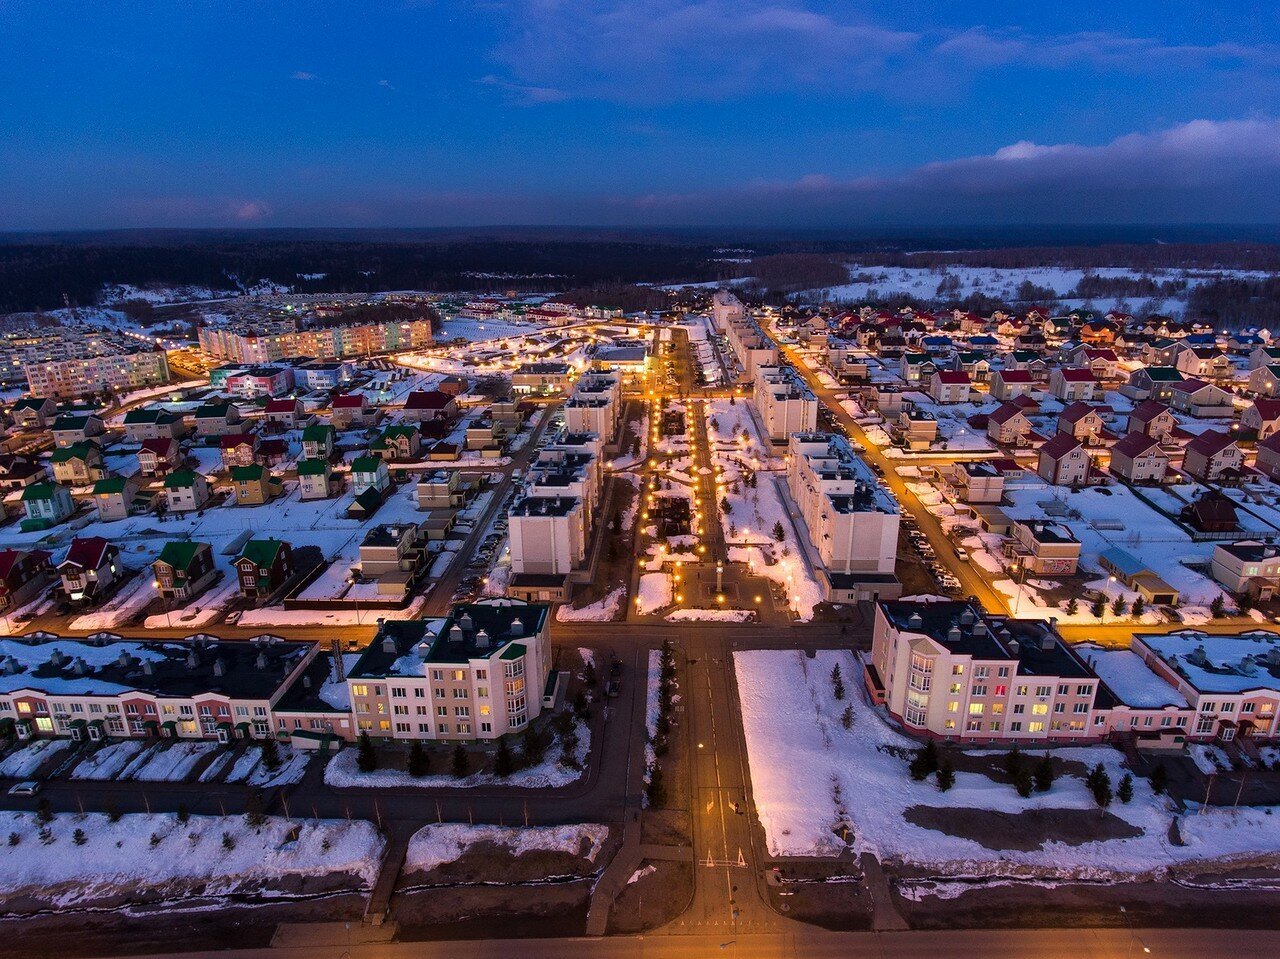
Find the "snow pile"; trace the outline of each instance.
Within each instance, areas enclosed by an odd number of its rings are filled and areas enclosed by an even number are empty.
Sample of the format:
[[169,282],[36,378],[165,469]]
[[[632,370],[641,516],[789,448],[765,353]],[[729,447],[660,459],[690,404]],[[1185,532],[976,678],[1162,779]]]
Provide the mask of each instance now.
[[71,741],[66,739],[48,739],[35,742],[18,749],[4,757],[0,762],[0,777],[25,778],[30,776],[47,760],[63,751],[71,746]]
[[428,872],[444,864],[456,861],[464,856],[471,847],[483,843],[506,849],[513,858],[534,851],[560,852],[594,862],[608,834],[608,826],[596,824],[578,824],[543,827],[511,827],[447,823],[428,825],[417,831],[410,839],[404,867],[405,872]]
[[[200,895],[215,896],[256,889],[274,879],[350,873],[366,888],[375,880],[384,843],[371,824],[365,821],[268,819],[261,827],[249,827],[243,817],[192,816],[184,825],[172,814],[127,814],[114,823],[104,814],[57,814],[48,825],[47,843],[40,835],[40,825],[32,813],[7,813],[0,816],[0,831],[17,837],[18,842],[0,847],[0,892],[9,898],[21,893],[42,898],[52,897],[62,907],[137,890],[183,883],[199,886]],[[76,844],[75,830],[83,830],[83,844]]]
[[105,745],[78,763],[71,775],[71,779],[82,780],[109,781],[119,779],[123,770],[131,764],[147,745],[143,740],[127,740]]
[[[1013,816],[1025,810],[1097,810],[1092,796],[1077,777],[1061,775],[1050,790],[1022,800],[1011,787],[977,773],[957,772],[954,788],[941,793],[931,781],[913,782],[908,775],[906,759],[919,744],[896,730],[859,696],[861,665],[851,652],[823,651],[810,660],[802,651],[752,651],[734,653],[754,795],[772,856],[836,855],[847,848],[834,831],[841,823],[852,828],[851,851],[969,875],[1029,872],[1058,876],[1095,877],[1157,873],[1178,862],[1256,855],[1275,856],[1280,848],[1280,818],[1261,808],[1218,810],[1179,820],[1187,846],[1172,846],[1167,838],[1173,817],[1164,798],[1155,796],[1144,779],[1135,778],[1132,803],[1113,802],[1108,812],[1141,831],[1141,835],[1080,843],[1047,842],[1035,850],[991,849],[975,841],[913,824],[905,819],[908,809],[986,810]],[[1106,767],[1114,787],[1126,773],[1121,752],[1102,746],[1053,749],[1054,758]],[[832,695],[831,672],[838,663],[850,694],[840,703]],[[840,717],[846,708],[851,709],[851,728],[845,729]]]
[[557,611],[556,618],[558,622],[609,622],[615,619],[626,596],[626,587],[621,584],[597,602],[582,607],[560,606]]
[[703,609],[688,608],[676,610],[666,616],[666,621],[673,622],[704,622],[743,623],[751,621],[754,616],[754,612],[750,610],[738,609]]
[[642,573],[639,583],[636,604],[638,613],[645,616],[671,604],[673,599],[672,580],[669,574],[658,572]]

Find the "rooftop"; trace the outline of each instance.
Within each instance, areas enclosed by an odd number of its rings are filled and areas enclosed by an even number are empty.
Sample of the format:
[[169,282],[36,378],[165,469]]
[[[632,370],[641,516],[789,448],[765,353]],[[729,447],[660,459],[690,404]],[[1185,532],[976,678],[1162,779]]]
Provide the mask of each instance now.
[[1267,630],[1253,630],[1234,635],[1209,635],[1193,629],[1166,634],[1135,634],[1134,639],[1153,653],[1201,693],[1239,693],[1256,689],[1280,690],[1280,634]]

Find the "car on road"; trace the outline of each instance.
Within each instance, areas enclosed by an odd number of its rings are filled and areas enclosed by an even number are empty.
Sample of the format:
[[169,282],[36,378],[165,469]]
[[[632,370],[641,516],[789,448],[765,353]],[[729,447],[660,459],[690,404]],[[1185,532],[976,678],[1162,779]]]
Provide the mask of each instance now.
[[969,559],[969,555],[967,551],[964,547],[955,547],[954,552],[957,558],[963,561],[967,561]]
[[41,784],[36,781],[24,781],[16,784],[8,790],[8,794],[14,796],[34,796],[41,790]]
[[877,476],[881,477],[885,477],[885,472],[882,466],[874,462],[870,464],[873,471]]

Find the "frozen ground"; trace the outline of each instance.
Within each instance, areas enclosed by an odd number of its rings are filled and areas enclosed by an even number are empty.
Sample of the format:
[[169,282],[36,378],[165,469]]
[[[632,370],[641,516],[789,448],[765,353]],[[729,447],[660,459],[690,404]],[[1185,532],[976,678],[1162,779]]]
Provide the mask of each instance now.
[[608,834],[608,826],[593,824],[580,824],[540,827],[510,827],[446,823],[426,825],[411,837],[404,866],[404,872],[428,872],[441,865],[459,860],[473,847],[481,845],[498,847],[508,851],[513,858],[533,851],[560,852],[594,862]]
[[[809,659],[802,651],[750,651],[734,653],[754,795],[770,852],[779,856],[835,856],[847,847],[832,830],[842,823],[852,829],[851,851],[968,875],[1030,874],[1104,878],[1157,873],[1178,862],[1259,856],[1280,857],[1280,820],[1269,808],[1211,809],[1204,815],[1180,817],[1179,826],[1186,845],[1174,847],[1167,838],[1174,815],[1164,797],[1154,796],[1145,780],[1135,779],[1135,797],[1130,804],[1113,803],[1108,811],[1142,832],[1137,837],[1070,844],[1051,841],[1034,850],[992,849],[975,841],[910,823],[904,816],[912,808],[992,811],[1012,815],[1027,809],[1097,810],[1092,797],[1078,778],[1060,775],[1050,791],[1021,800],[1011,787],[976,773],[957,772],[954,789],[941,793],[931,780],[916,783],[908,777],[906,759],[918,744],[900,733],[860,697],[861,665],[852,653],[826,650]],[[1054,757],[1106,766],[1114,786],[1125,773],[1122,754],[1108,747],[1055,748]],[[850,695],[842,702],[834,701],[830,675],[839,663]],[[845,730],[840,717],[846,707],[852,710],[852,728]]]
[[609,622],[615,619],[626,596],[626,587],[620,585],[596,602],[580,607],[563,605],[558,608],[556,618],[558,622]]

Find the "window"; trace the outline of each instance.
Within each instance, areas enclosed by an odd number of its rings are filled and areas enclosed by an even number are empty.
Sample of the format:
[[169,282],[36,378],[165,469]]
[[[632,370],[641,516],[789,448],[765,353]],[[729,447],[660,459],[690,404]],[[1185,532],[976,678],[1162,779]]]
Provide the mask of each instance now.
[[1231,713],[1235,712],[1236,708],[1236,704],[1232,702],[1224,702],[1222,709],[1222,713]]
[[998,668],[997,674],[999,678],[1008,678],[1010,675],[1010,667],[1004,666]]
[[982,720],[978,719],[969,719],[966,724],[966,732],[979,732],[982,728]]
[[443,687],[436,687],[433,691],[434,696],[437,698],[445,698],[446,692]]
[[1049,697],[1052,693],[1052,687],[1048,686],[1037,686],[1036,691],[1036,697]]
[[1032,705],[1032,715],[1046,715],[1048,712],[1048,704],[1038,703]]
[[1200,709],[1201,712],[1212,712],[1216,711],[1217,705],[1215,701],[1206,701],[1201,704]]
[[352,684],[352,693],[357,696],[367,696],[369,692],[369,687],[364,684]]
[[1073,707],[1073,712],[1079,714],[1089,712],[1089,703],[1085,702],[1075,703]]
[[925,722],[925,712],[923,708],[908,704],[905,713],[905,719],[908,724],[916,726],[923,726]]
[[432,671],[431,676],[432,680],[437,681],[443,681],[443,671],[437,669]]
[[1092,686],[1088,684],[1081,684],[1083,685],[1078,685],[1076,691],[1079,696],[1086,696],[1091,694],[1093,690]]
[[1055,703],[1053,709],[1054,713],[1061,713],[1065,712],[1065,703],[1059,702]]
[[944,725],[946,730],[954,730],[956,727],[956,721],[953,719],[947,719]]
[[1034,733],[1043,732],[1045,728],[1044,722],[1038,721],[1033,721],[1028,723],[1028,731]]
[[947,711],[950,713],[954,713],[958,712],[959,705],[958,701],[953,700],[948,702],[947,707]]
[[244,706],[235,706],[235,715],[240,716],[248,716],[248,707]]
[[985,697],[987,694],[987,686],[983,685],[977,685],[972,688],[972,695],[976,697]]
[[390,694],[392,698],[407,698],[407,689],[404,687],[398,687],[392,686],[390,689]]
[[436,716],[448,716],[448,707],[443,705],[438,705],[436,708]]
[[455,682],[460,682],[466,679],[466,674],[464,670],[456,669],[452,673],[452,677]]
[[378,729],[381,731],[390,731],[391,726],[390,721],[386,720],[379,720],[378,725]]
[[1007,685],[1002,684],[995,686],[995,695],[1001,697],[1007,696],[1008,690]]
[[480,725],[480,729],[481,733],[488,733],[492,731],[492,727],[491,723],[487,722],[482,722]]
[[984,704],[980,703],[970,703],[968,709],[970,715],[981,715],[984,711]]
[[985,679],[988,674],[988,667],[984,666],[975,667],[974,673],[974,677],[980,679]]
[[1025,685],[1019,685],[1015,687],[1015,694],[1019,696],[1024,696],[1028,695],[1029,690],[1029,686]]
[[459,687],[455,687],[452,692],[454,699],[466,699],[469,695],[469,691],[465,688]]
[[991,710],[993,714],[999,715],[1003,714],[1004,710],[1004,704],[999,702],[991,704]]
[[993,721],[988,723],[988,730],[993,732],[1000,731],[1002,724],[1000,721]]
[[1162,717],[1160,725],[1163,727],[1170,727],[1172,724],[1172,717]]
[[424,734],[429,734],[431,730],[430,723],[418,723],[418,732]]
[[957,695],[961,694],[962,690],[962,684],[958,683],[952,683],[949,691],[951,695]]
[[421,687],[415,687],[413,691],[414,693],[414,698],[426,698],[426,692],[425,688]]
[[1205,715],[1198,718],[1196,733],[1201,734],[1208,733],[1212,731],[1215,721],[1213,717]]
[[407,733],[411,731],[411,724],[407,722],[397,722],[395,726],[396,732]]
[[468,706],[458,706],[453,709],[456,717],[469,717],[470,713]]
[[478,680],[487,680],[487,669],[477,669],[475,672],[475,678]]
[[[84,711],[83,704],[79,703],[71,703],[71,713],[81,713]],[[189,707],[184,707],[184,709],[189,709]]]
[[1069,694],[1069,684],[1059,684],[1057,691],[1058,695],[1064,696]]
[[1242,704],[1241,713],[1253,713],[1255,710],[1256,703],[1250,701]]
[[419,705],[415,707],[415,714],[421,716],[428,715],[428,710],[427,706],[423,705]]
[[1025,710],[1025,704],[1018,703],[1013,705],[1012,712],[1016,715],[1022,715]]
[[448,734],[449,730],[449,723],[439,723],[437,729],[438,733],[443,734]]
[[471,726],[470,723],[459,723],[457,726],[457,730],[459,734],[470,734],[471,730]]
[[408,705],[396,704],[393,707],[393,711],[395,715],[408,715]]
[[487,686],[481,686],[477,688],[477,696],[480,698],[487,698],[489,695],[489,690]]
[[952,675],[960,676],[964,674],[965,668],[963,664],[955,664],[952,668]]

